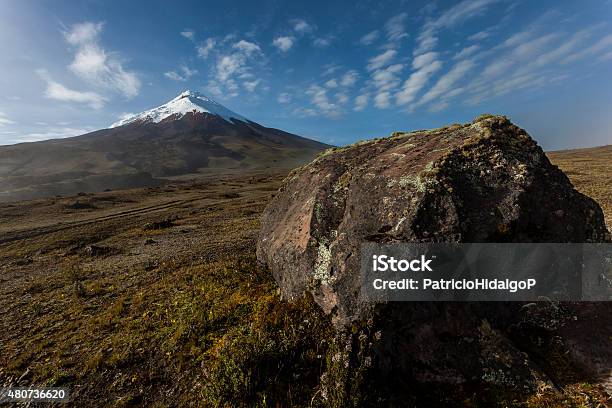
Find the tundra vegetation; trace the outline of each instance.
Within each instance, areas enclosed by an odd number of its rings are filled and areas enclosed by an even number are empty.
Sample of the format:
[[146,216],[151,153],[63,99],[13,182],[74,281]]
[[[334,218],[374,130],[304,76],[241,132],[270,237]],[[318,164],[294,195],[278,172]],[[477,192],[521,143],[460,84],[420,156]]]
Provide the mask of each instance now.
[[[357,406],[377,404],[376,381],[367,375],[373,359],[367,350],[378,337],[367,321],[354,323],[345,335],[338,336],[329,319],[308,295],[290,302],[282,298],[270,272],[256,263],[255,246],[261,213],[286,174],[261,174],[173,184],[159,187],[0,204],[0,385],[66,386],[72,390],[73,406],[296,406]],[[454,401],[466,407],[603,407],[610,403],[604,391],[570,362],[555,342],[541,353],[541,361],[559,374],[555,384],[543,382],[530,392],[510,393],[493,385],[485,389],[409,387],[404,390],[405,402],[427,407]],[[588,175],[589,170],[609,168],[611,161],[591,162],[587,168],[558,152],[555,158],[577,173],[569,173],[579,187],[608,198],[601,206],[611,209],[610,190],[602,191]],[[487,322],[482,322],[478,333],[493,355],[500,336]],[[502,381],[497,372],[489,372],[490,377]]]

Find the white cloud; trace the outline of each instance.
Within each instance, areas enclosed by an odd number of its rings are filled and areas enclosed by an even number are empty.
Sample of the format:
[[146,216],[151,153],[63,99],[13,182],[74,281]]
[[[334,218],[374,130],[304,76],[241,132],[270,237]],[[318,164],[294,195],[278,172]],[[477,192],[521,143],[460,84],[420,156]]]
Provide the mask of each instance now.
[[69,31],[64,33],[65,38],[68,43],[76,47],[76,54],[69,67],[71,71],[85,80],[97,86],[109,89],[120,93],[129,98],[136,96],[139,92],[141,84],[136,74],[124,69],[121,61],[113,54],[108,52],[99,45],[99,36],[103,27],[102,23],[87,22],[74,25]]
[[194,32],[191,30],[185,30],[181,32],[180,31],[180,35],[188,39],[193,41],[194,39]]
[[512,52],[513,57],[520,59],[524,59],[533,57],[540,53],[544,47],[554,40],[559,38],[559,33],[551,33],[518,45]]
[[263,56],[261,49],[257,44],[245,40],[241,40],[232,44],[230,53],[219,54],[216,61],[214,70],[215,80],[209,80],[207,87],[208,91],[218,96],[234,97],[238,95],[239,86],[235,79],[253,79],[242,83],[245,89],[254,91],[258,83],[251,71],[249,63],[259,57]]
[[387,33],[388,40],[393,42],[398,41],[408,36],[408,35],[405,31],[405,21],[409,15],[406,13],[400,13],[387,21],[385,25],[385,29]]
[[540,53],[533,59],[531,61],[526,68],[528,69],[545,66],[562,58],[567,55],[575,49],[590,36],[590,30],[582,30],[575,33],[558,47],[549,51]]
[[101,32],[103,28],[104,23],[98,23],[86,22],[73,25],[71,29],[63,34],[67,42],[72,45],[77,46],[89,44],[97,41],[98,37]]
[[289,51],[293,46],[295,41],[295,38],[291,36],[282,36],[274,39],[272,43],[275,47],[277,47],[280,51],[285,52]]
[[434,63],[438,58],[438,53],[436,52],[429,52],[427,53],[416,56],[413,60],[412,65],[413,70],[414,69],[420,69],[426,66],[427,65]]
[[201,44],[196,48],[197,53],[200,58],[206,59],[215,46],[216,42],[213,38],[208,38]]
[[483,14],[489,6],[500,0],[464,0],[444,12],[436,19],[428,21],[423,27],[419,35],[416,48],[413,53],[416,55],[431,50],[438,43],[438,32],[443,29],[447,29],[460,24],[469,19]]
[[46,71],[42,70],[38,70],[37,73],[48,84],[44,95],[48,98],[64,102],[72,102],[85,104],[95,109],[99,109],[103,107],[106,101],[104,97],[94,92],[83,92],[70,89],[50,78]]
[[309,108],[299,107],[293,110],[293,114],[299,117],[305,118],[306,117],[313,117],[318,115],[317,111],[315,109]]
[[589,47],[586,48],[569,56],[562,61],[563,64],[571,63],[586,57],[595,56],[601,52],[604,51],[612,46],[612,34],[609,34],[598,41]]
[[374,30],[363,36],[359,39],[360,44],[365,45],[365,46],[370,45],[376,41],[379,38],[380,34],[378,30]]
[[221,81],[225,81],[235,74],[243,67],[245,62],[245,58],[240,54],[230,54],[221,56],[217,62],[217,78]]
[[496,58],[485,67],[478,82],[482,82],[488,78],[496,77],[508,71],[513,66],[522,64],[525,66],[538,55],[543,53],[544,47],[559,37],[559,33],[551,33],[534,39],[531,35],[526,32],[521,32],[512,36],[502,44],[506,46],[510,46],[514,47],[507,53]]
[[403,64],[395,64],[382,69],[377,70],[372,74],[371,78],[373,85],[380,91],[388,91],[398,86],[400,82],[398,75],[403,68]]
[[344,87],[350,87],[354,85],[357,82],[359,75],[355,70],[350,70],[345,73],[342,77],[340,81],[340,85]]
[[445,109],[449,106],[449,102],[445,100],[440,101],[440,102],[432,104],[428,109],[428,111],[433,112],[437,112],[441,111]]
[[8,118],[3,112],[0,112],[0,126],[15,124],[15,122],[9,119]]
[[325,48],[331,45],[331,37],[319,37],[314,40],[313,43],[314,46],[320,48]]
[[209,80],[206,86],[207,91],[211,94],[219,97],[224,95],[221,84],[215,80],[211,79],[212,80]]
[[363,111],[367,106],[369,98],[367,94],[360,94],[362,95],[358,95],[355,99],[355,105],[354,110],[357,111]]
[[390,107],[391,105],[391,96],[390,92],[386,91],[382,91],[375,95],[374,100],[374,104],[377,108],[381,109],[385,109]]
[[341,92],[336,93],[335,97],[336,97],[337,102],[341,105],[345,105],[349,101],[349,97],[346,93],[341,91]]
[[481,41],[489,37],[491,35],[490,34],[489,30],[484,30],[482,31],[481,31],[469,36],[468,39],[468,40],[473,41]]
[[424,29],[419,35],[417,39],[417,47],[413,52],[414,55],[418,55],[426,52],[432,49],[437,45],[438,39],[436,35],[434,30],[430,29]]
[[305,20],[301,19],[293,19],[291,21],[293,25],[293,29],[298,33],[302,34],[306,33],[311,32],[313,31],[315,27],[306,22]]
[[164,76],[172,80],[179,81],[183,81],[187,80],[174,71],[164,72]]
[[395,95],[397,104],[400,105],[405,105],[413,102],[418,94],[424,87],[434,73],[441,69],[442,63],[437,58],[438,54],[434,52],[429,52],[429,53],[418,55],[413,61],[413,67],[415,70],[404,83],[401,90]]
[[327,76],[332,74],[339,70],[341,67],[342,66],[332,63],[331,63],[323,66],[324,70],[321,75],[322,76]]
[[197,70],[193,70],[189,68],[186,66],[181,66],[180,68],[182,72],[182,75],[178,73],[175,71],[171,71],[164,73],[165,74],[163,75],[172,80],[179,81],[186,81],[192,77],[194,75],[198,73],[198,71]]
[[453,57],[453,59],[457,60],[461,59],[466,58],[472,55],[480,49],[480,45],[472,45],[464,48]]
[[261,48],[256,44],[255,43],[244,40],[240,40],[240,41],[234,44],[233,43],[233,48],[237,49],[243,52],[248,56],[261,52]]
[[277,98],[277,101],[282,104],[286,104],[290,102],[291,102],[292,98],[291,94],[284,92],[286,93],[280,93]]
[[433,26],[439,29],[442,28],[449,28],[457,25],[471,18],[482,15],[490,5],[501,0],[465,0],[452,7],[442,14],[438,19],[433,22]]
[[336,79],[332,78],[333,79],[328,80],[325,84],[326,87],[331,88],[336,88],[338,87],[338,83]]
[[470,60],[461,60],[453,68],[441,77],[438,80],[434,86],[426,93],[423,96],[417,105],[423,105],[439,97],[444,96],[445,93],[449,92],[455,83],[459,80],[470,70],[475,66],[474,62]]
[[326,89],[317,85],[312,85],[307,89],[306,94],[311,97],[311,101],[325,116],[332,117],[337,117],[341,115],[341,111],[337,105],[329,100]]
[[13,143],[32,142],[53,139],[57,139],[70,137],[82,135],[93,131],[95,129],[91,127],[80,128],[66,127],[53,127],[43,132],[34,132],[22,134],[12,140]]
[[370,59],[367,68],[370,71],[378,69],[386,65],[397,55],[397,50],[390,49]]
[[256,88],[259,84],[262,81],[259,79],[258,79],[251,81],[247,81],[243,82],[243,85],[245,89],[249,92],[254,92]]

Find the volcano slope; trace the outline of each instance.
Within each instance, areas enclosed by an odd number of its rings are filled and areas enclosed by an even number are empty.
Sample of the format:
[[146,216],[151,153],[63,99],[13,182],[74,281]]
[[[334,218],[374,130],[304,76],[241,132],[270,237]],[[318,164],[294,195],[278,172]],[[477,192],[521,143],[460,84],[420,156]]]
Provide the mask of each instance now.
[[287,170],[310,161],[328,145],[273,128],[264,127],[237,114],[196,92],[186,91],[165,104],[104,129],[75,137],[6,146],[0,146],[0,201],[19,200],[60,195],[72,195],[81,192],[95,192],[112,189],[161,185],[175,178],[193,177],[198,174],[246,174],[254,170],[277,169]]
[[[163,186],[0,204],[0,385],[53,385],[71,388],[72,399],[68,406],[83,407],[118,406],[335,406],[352,386],[358,396],[364,370],[349,373],[337,364],[349,344],[338,342],[331,321],[308,295],[291,302],[283,300],[270,272],[257,266],[254,249],[260,228],[260,216],[287,174],[263,172],[171,183]],[[498,386],[435,388],[421,378],[407,378],[412,382],[402,406],[561,407],[606,406],[610,401],[599,381],[549,338],[568,337],[562,332],[581,333],[590,341],[609,338],[609,325],[601,325],[601,315],[587,309],[562,322],[557,329],[532,331],[534,343],[526,342],[526,358],[537,359],[548,372],[557,372],[556,383],[543,380],[536,390],[515,392]],[[587,175],[595,167],[612,171],[612,161],[595,161],[587,167],[560,152],[555,156],[584,176],[579,180],[571,177],[579,189],[591,181]],[[507,341],[497,326],[483,324],[478,332],[492,344],[490,357],[495,354],[495,345]],[[543,303],[537,308],[546,318],[550,308]],[[363,355],[361,360],[347,362],[352,369],[369,356]],[[355,324],[356,342],[364,327]],[[342,384],[333,394],[327,384]]]

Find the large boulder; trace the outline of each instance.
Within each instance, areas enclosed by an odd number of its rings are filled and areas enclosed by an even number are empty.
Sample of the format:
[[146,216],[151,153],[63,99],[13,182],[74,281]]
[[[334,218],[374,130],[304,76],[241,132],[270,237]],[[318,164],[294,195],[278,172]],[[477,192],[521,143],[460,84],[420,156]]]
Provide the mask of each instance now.
[[[530,394],[547,406],[558,406],[565,396],[555,390],[591,383],[606,383],[612,362],[612,349],[609,344],[612,303],[580,304],[541,302],[524,305],[517,302],[464,303],[442,302],[394,302],[374,304],[366,302],[361,293],[359,250],[362,242],[602,242],[610,240],[599,204],[574,190],[568,178],[550,161],[528,134],[504,117],[486,115],[469,124],[408,133],[394,133],[391,137],[368,141],[343,148],[330,149],[309,164],[293,171],[264,212],[257,249],[258,259],[270,268],[285,298],[292,299],[310,293],[325,312],[330,314],[337,330],[327,352],[327,365],[321,379],[320,393],[328,406],[455,406],[461,401],[468,406],[501,406],[500,401],[526,401]],[[601,388],[581,388],[572,390],[590,400],[605,401]]]
[[526,132],[502,116],[483,115],[469,124],[451,126],[427,131],[397,132],[390,137],[361,142],[347,147],[330,149],[309,164],[293,170],[263,214],[257,250],[258,259],[270,268],[284,296],[290,299],[309,291],[326,313],[332,313],[336,326],[341,328],[369,316],[372,306],[361,297],[359,273],[359,253],[362,242],[600,242],[610,240],[601,209],[595,201],[575,190],[563,172],[551,164],[542,150]]

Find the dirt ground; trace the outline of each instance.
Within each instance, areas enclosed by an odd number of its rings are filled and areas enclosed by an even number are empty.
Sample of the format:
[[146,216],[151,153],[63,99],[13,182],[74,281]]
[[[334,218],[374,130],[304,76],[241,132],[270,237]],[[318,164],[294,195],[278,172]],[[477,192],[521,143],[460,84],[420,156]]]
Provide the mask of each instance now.
[[[317,336],[303,333],[315,328],[322,336],[326,331],[316,325],[327,320],[318,317],[289,336],[278,339],[283,325],[317,310],[304,305],[289,306],[282,304],[272,280],[256,266],[254,255],[259,215],[285,174],[258,174],[240,177],[229,177],[214,181],[180,182],[162,187],[117,191],[0,205],[0,385],[32,384],[68,386],[78,406],[117,406],[139,404],[164,406],[206,401],[205,406],[228,400],[241,393],[250,401],[275,397],[266,384],[256,384],[260,377],[242,378],[240,369],[251,364],[240,359],[233,346],[244,352],[244,359],[259,357],[270,361],[278,375],[284,368],[274,361],[295,348],[309,349],[308,341],[316,341]],[[302,359],[315,380],[320,374],[322,356],[313,353]],[[296,390],[310,383],[287,375]],[[265,346],[269,341],[277,343],[277,349],[267,350]],[[258,394],[263,386],[267,391],[262,398]]]

